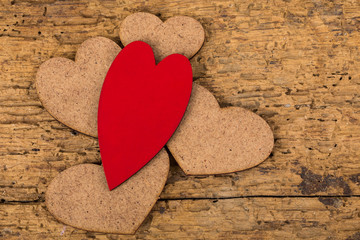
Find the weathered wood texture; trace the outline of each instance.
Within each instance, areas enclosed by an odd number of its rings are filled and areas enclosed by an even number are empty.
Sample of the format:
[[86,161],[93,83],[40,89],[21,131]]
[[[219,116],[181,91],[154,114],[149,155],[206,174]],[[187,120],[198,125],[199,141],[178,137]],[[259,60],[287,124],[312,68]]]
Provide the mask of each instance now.
[[33,1],[1,0],[0,7],[0,168],[0,237],[34,239],[40,238],[103,239],[123,239],[121,236],[90,233],[66,227],[54,220],[44,208],[44,193],[49,182],[61,171],[71,166],[85,162],[100,163],[97,140],[72,131],[52,118],[41,105],[37,96],[34,83],[36,71],[41,63],[52,57],[59,56],[73,58],[80,43],[92,36],[105,36],[119,43],[118,30],[121,20],[131,13],[139,11],[151,12],[165,19],[175,15],[193,16],[202,23],[206,31],[206,42],[198,54],[191,60],[196,81],[214,93],[222,106],[241,106],[260,114],[273,128],[276,140],[272,156],[258,167],[234,174],[202,177],[186,177],[176,163],[172,162],[171,172],[161,199],[136,235],[124,238],[173,239],[204,238],[226,239],[235,238],[270,238],[359,239],[360,235],[360,149],[360,54],[358,47],[360,43],[360,5],[358,1],[293,0],[191,1],[55,1],[49,0]]
[[340,198],[333,198],[331,204],[325,201],[323,203],[316,198],[302,198],[249,198],[221,199],[217,201],[201,200],[180,200],[158,201],[154,208],[149,216],[138,230],[136,235],[129,236],[110,234],[91,233],[69,227],[57,222],[41,204],[5,205],[0,205],[0,211],[5,213],[6,219],[0,219],[0,223],[3,227],[2,232],[9,239],[27,238],[32,239],[89,239],[93,238],[100,239],[205,239],[292,239],[296,238],[329,239],[358,239],[360,234],[355,232],[359,229],[356,215],[360,214],[360,203],[359,198],[344,199]]

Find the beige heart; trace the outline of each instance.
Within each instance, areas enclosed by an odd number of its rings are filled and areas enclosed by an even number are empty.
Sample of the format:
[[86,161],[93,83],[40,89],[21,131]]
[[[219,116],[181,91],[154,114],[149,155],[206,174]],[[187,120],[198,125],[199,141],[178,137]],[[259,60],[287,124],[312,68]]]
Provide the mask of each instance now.
[[185,114],[177,130],[167,144],[170,151],[185,173],[191,175],[216,174],[235,172],[253,167],[259,164],[267,158],[272,151],[274,140],[272,131],[267,123],[259,116],[249,111],[239,107],[230,107],[221,109],[218,103],[212,94],[204,88],[194,83],[191,98]]
[[119,35],[124,46],[134,41],[143,41],[149,44],[153,49],[156,61],[159,62],[167,56],[176,53],[181,54],[189,58],[190,58],[198,52],[204,41],[205,36],[204,29],[198,21],[190,17],[182,16],[174,16],[163,22],[155,15],[148,13],[141,12],[130,15],[124,19],[120,27]]
[[46,194],[46,205],[49,211],[60,221],[71,226],[90,231],[127,234],[133,234],[141,224],[148,214],[157,200],[165,184],[169,170],[169,157],[165,150],[161,150],[156,157],[134,175],[125,182],[113,190],[109,191],[104,173],[102,167],[94,164],[83,164],[72,167],[59,174],[49,185]]
[[52,116],[64,124],[80,132],[96,137],[97,135],[97,111],[101,88],[107,72],[111,64],[121,49],[116,43],[109,39],[102,37],[96,37],[87,40],[81,44],[76,55],[75,62],[66,58],[53,58],[43,63],[38,70],[36,78],[36,86],[39,97],[43,105]]

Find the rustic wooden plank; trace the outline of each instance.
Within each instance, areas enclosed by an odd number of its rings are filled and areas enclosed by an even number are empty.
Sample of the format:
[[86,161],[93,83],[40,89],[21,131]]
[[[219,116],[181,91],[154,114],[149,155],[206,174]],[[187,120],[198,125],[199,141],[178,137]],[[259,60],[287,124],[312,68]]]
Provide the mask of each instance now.
[[0,61],[1,65],[0,98],[0,188],[3,201],[28,201],[41,199],[48,183],[59,172],[70,166],[85,162],[100,163],[97,143],[95,139],[76,133],[54,120],[41,105],[36,94],[34,83],[36,71],[40,64],[51,57],[60,56],[73,58],[79,44],[91,36],[106,36],[118,42],[118,26],[122,19],[132,12],[146,11],[158,14],[164,19],[181,14],[192,16],[202,22],[206,31],[206,41],[201,51],[191,60],[196,81],[211,90],[223,106],[231,105],[244,107],[256,112],[266,119],[274,130],[276,141],[273,156],[256,168],[235,174],[205,177],[186,177],[175,164],[162,198],[225,197],[260,195],[360,195],[358,154],[360,145],[359,84],[359,53],[358,48],[360,41],[358,22],[360,6],[357,1],[236,1],[203,1],[195,3],[191,1],[158,1],[151,2],[77,1],[36,1],[1,1],[0,14],[2,21],[0,25]]
[[321,199],[315,198],[248,198],[226,199],[216,201],[210,200],[185,200],[159,201],[135,235],[131,236],[126,236],[111,234],[92,233],[66,226],[56,221],[48,212],[43,204],[32,204],[16,205],[0,204],[0,210],[1,214],[0,223],[2,230],[0,234],[6,239],[87,239],[91,238],[96,239],[291,239],[358,239],[360,231],[360,199],[354,197],[336,198],[330,197]]
[[[0,0],[0,200],[0,238],[9,239],[56,239],[60,238],[71,239],[187,239],[191,238],[222,239],[310,238],[315,239],[360,239],[359,219],[360,171],[359,159],[360,139],[360,88],[359,67],[360,55],[358,47],[360,43],[360,3],[354,0],[314,1],[249,0],[241,1],[169,1],[58,1],[48,0],[34,1]],[[258,167],[238,173],[203,177],[186,176],[173,160],[169,179],[160,200],[136,236],[121,236],[86,232],[59,224],[45,209],[43,201],[47,185],[60,172],[76,164],[88,162],[100,164],[99,148],[96,139],[77,133],[54,120],[42,106],[37,97],[34,83],[36,71],[41,63],[54,56],[73,58],[80,43],[92,36],[106,36],[119,43],[118,28],[122,18],[136,11],[145,11],[157,14],[163,19],[180,14],[195,17],[205,26],[206,41],[202,49],[191,61],[196,81],[214,93],[222,106],[241,106],[259,114],[268,121],[274,131],[276,141],[273,155]]]

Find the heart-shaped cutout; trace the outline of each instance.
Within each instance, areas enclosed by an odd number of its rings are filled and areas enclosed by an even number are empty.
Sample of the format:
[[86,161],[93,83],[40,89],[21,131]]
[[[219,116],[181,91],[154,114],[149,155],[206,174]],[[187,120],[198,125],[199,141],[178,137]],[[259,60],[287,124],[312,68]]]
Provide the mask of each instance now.
[[59,174],[49,185],[46,194],[46,205],[48,209],[53,216],[60,221],[71,226],[89,231],[128,234],[133,234],[141,224],[148,214],[157,200],[165,184],[169,170],[169,161],[168,154],[163,149],[156,157],[137,173],[120,186],[112,191],[109,191],[102,166],[91,164],[81,164],[67,169]]
[[190,58],[198,52],[204,42],[205,36],[204,29],[198,21],[190,17],[182,16],[176,16],[170,18],[164,22],[156,16],[149,13],[140,12],[127,16],[121,24],[119,35],[124,46],[134,41],[142,41],[148,43],[153,49],[156,61],[159,62],[167,56],[171,54],[178,53]]
[[177,130],[167,144],[170,151],[185,173],[191,175],[216,174],[235,172],[253,167],[259,164],[267,158],[272,151],[274,140],[272,131],[268,124],[259,116],[249,111],[239,107],[230,107],[221,109],[217,101],[211,93],[204,88],[196,84],[193,84],[193,89],[187,110]]
[[117,55],[106,76],[101,92],[98,111],[98,138],[103,165],[109,188],[113,189],[134,174],[157,154],[169,139],[179,124],[187,106],[191,94],[192,82],[192,70],[189,60],[181,54],[172,54],[156,65],[151,47],[143,42],[137,41],[128,45]]
[[97,112],[99,99],[101,88],[107,72],[111,64],[121,49],[117,44],[109,39],[102,37],[96,37],[87,40],[81,44],[76,55],[75,62],[66,58],[53,58],[43,63],[38,70],[36,78],[36,88],[40,99],[43,105],[51,115],[59,121],[73,129],[86,134],[97,137]]

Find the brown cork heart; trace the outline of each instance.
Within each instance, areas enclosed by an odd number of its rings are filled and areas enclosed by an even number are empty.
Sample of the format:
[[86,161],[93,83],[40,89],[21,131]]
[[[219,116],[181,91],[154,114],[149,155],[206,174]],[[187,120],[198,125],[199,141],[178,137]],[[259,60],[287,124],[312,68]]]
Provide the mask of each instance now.
[[169,170],[169,157],[165,150],[163,150],[143,168],[125,182],[113,190],[109,191],[102,166],[91,164],[83,164],[72,167],[59,174],[49,185],[46,194],[46,205],[51,214],[60,221],[71,226],[89,231],[126,234],[133,234],[141,224],[148,214],[157,200],[165,184]]
[[267,158],[272,151],[274,140],[272,131],[267,123],[259,116],[249,111],[239,107],[230,107],[221,109],[218,103],[212,94],[204,88],[194,83],[191,98],[185,114],[177,130],[167,144],[170,151],[185,173],[191,175],[220,174],[234,172],[250,168],[259,164]]
[[96,137],[97,135],[97,112],[100,93],[103,82],[110,65],[121,49],[116,43],[109,39],[102,37],[96,37],[87,40],[81,44],[76,55],[75,62],[66,58],[53,58],[43,63],[38,70],[36,78],[36,86],[39,97],[43,105],[52,116],[67,126],[85,134]]
[[130,15],[125,18],[120,27],[119,35],[124,46],[134,41],[143,41],[149,44],[153,49],[156,61],[159,62],[167,56],[176,53],[181,54],[189,58],[190,58],[198,52],[204,41],[205,36],[204,29],[198,21],[190,17],[182,16],[176,16],[170,18],[164,22],[154,15],[149,13],[140,12]]

